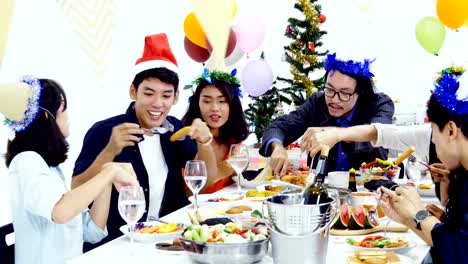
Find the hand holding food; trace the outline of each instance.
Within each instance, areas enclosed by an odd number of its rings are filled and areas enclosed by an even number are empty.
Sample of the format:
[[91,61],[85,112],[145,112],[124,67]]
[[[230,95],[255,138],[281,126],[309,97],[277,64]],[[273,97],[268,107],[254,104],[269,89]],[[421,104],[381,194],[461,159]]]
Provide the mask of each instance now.
[[287,152],[284,147],[279,144],[275,142],[272,143],[273,149],[271,156],[270,165],[270,166],[275,175],[278,177],[285,175],[288,168],[289,162],[288,156]]
[[170,141],[173,142],[182,137],[183,136],[184,136],[190,132],[192,128],[189,126],[187,126],[179,130],[172,135],[171,134]]

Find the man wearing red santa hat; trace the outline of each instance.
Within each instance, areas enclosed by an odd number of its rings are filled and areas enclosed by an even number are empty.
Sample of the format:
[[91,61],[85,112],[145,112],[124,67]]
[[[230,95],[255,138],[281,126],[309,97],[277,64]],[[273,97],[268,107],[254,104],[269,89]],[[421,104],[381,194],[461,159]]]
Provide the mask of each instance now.
[[[145,37],[144,55],[136,61],[135,70],[135,76],[129,91],[132,102],[124,114],[112,117],[95,123],[89,130],[84,138],[83,147],[74,167],[72,187],[77,187],[91,178],[105,162],[115,161],[131,163],[136,173],[141,186],[144,191],[147,210],[140,221],[146,221],[148,217],[157,219],[174,211],[188,204],[181,172],[187,160],[193,160],[197,154],[197,159],[204,160],[207,166],[208,176],[217,174],[216,164],[211,144],[212,136],[206,124],[199,119],[193,121],[189,135],[181,140],[171,142],[169,138],[175,132],[182,128],[182,122],[174,117],[168,115],[171,107],[177,103],[179,92],[178,88],[179,80],[177,72],[178,68],[176,60],[171,50],[166,34],[162,33]],[[112,194],[107,227],[109,235],[104,242],[115,238],[120,235],[119,227],[125,224],[118,210],[118,194],[115,190]]]

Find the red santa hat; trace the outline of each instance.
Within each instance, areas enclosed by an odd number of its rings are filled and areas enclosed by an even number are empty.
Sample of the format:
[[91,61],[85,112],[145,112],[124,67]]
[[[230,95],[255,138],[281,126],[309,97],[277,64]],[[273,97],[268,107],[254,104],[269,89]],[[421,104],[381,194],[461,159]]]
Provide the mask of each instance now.
[[135,66],[135,75],[139,73],[149,69],[158,68],[162,67],[175,72],[178,73],[178,67],[176,59],[174,55],[171,50],[168,39],[165,33],[160,33],[153,35],[149,35],[145,37],[145,44],[143,54],[141,58],[136,61]]

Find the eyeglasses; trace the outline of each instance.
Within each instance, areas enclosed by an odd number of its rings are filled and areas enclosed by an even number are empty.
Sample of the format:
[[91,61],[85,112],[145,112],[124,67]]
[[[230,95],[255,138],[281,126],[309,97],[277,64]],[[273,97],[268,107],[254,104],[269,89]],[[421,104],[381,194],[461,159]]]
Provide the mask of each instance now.
[[337,94],[340,101],[344,102],[348,102],[351,98],[356,92],[350,93],[341,92],[337,92],[330,88],[326,88],[324,89],[325,95],[329,98],[335,98],[333,97]]

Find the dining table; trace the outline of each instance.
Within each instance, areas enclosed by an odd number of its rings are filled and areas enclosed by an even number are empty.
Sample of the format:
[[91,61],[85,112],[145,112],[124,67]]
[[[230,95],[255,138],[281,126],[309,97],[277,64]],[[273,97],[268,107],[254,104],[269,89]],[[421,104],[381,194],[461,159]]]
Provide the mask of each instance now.
[[[192,263],[188,254],[183,251],[175,252],[158,250],[154,243],[146,243],[134,242],[131,246],[129,237],[124,235],[83,254],[69,260],[65,263],[72,264],[110,263],[114,264],[121,263],[129,264],[127,263],[162,263],[179,264]],[[326,262],[332,264],[346,263],[348,256],[353,256],[354,249],[346,243],[346,237],[342,236],[334,236],[330,235],[328,241],[328,248]],[[412,247],[409,251],[402,255],[402,264],[420,264],[428,253],[430,248],[426,243],[410,230],[407,232],[397,234],[405,237],[413,243]],[[191,204],[161,218],[161,220],[168,222],[174,222],[190,224],[190,220],[186,210],[191,210],[193,205]],[[218,195],[232,193],[236,191],[237,186],[234,184],[214,193]],[[274,263],[270,246],[267,254],[259,264],[267,264]],[[437,197],[423,197],[422,199],[425,204],[433,203],[438,204]],[[382,231],[371,235],[383,235]]]

